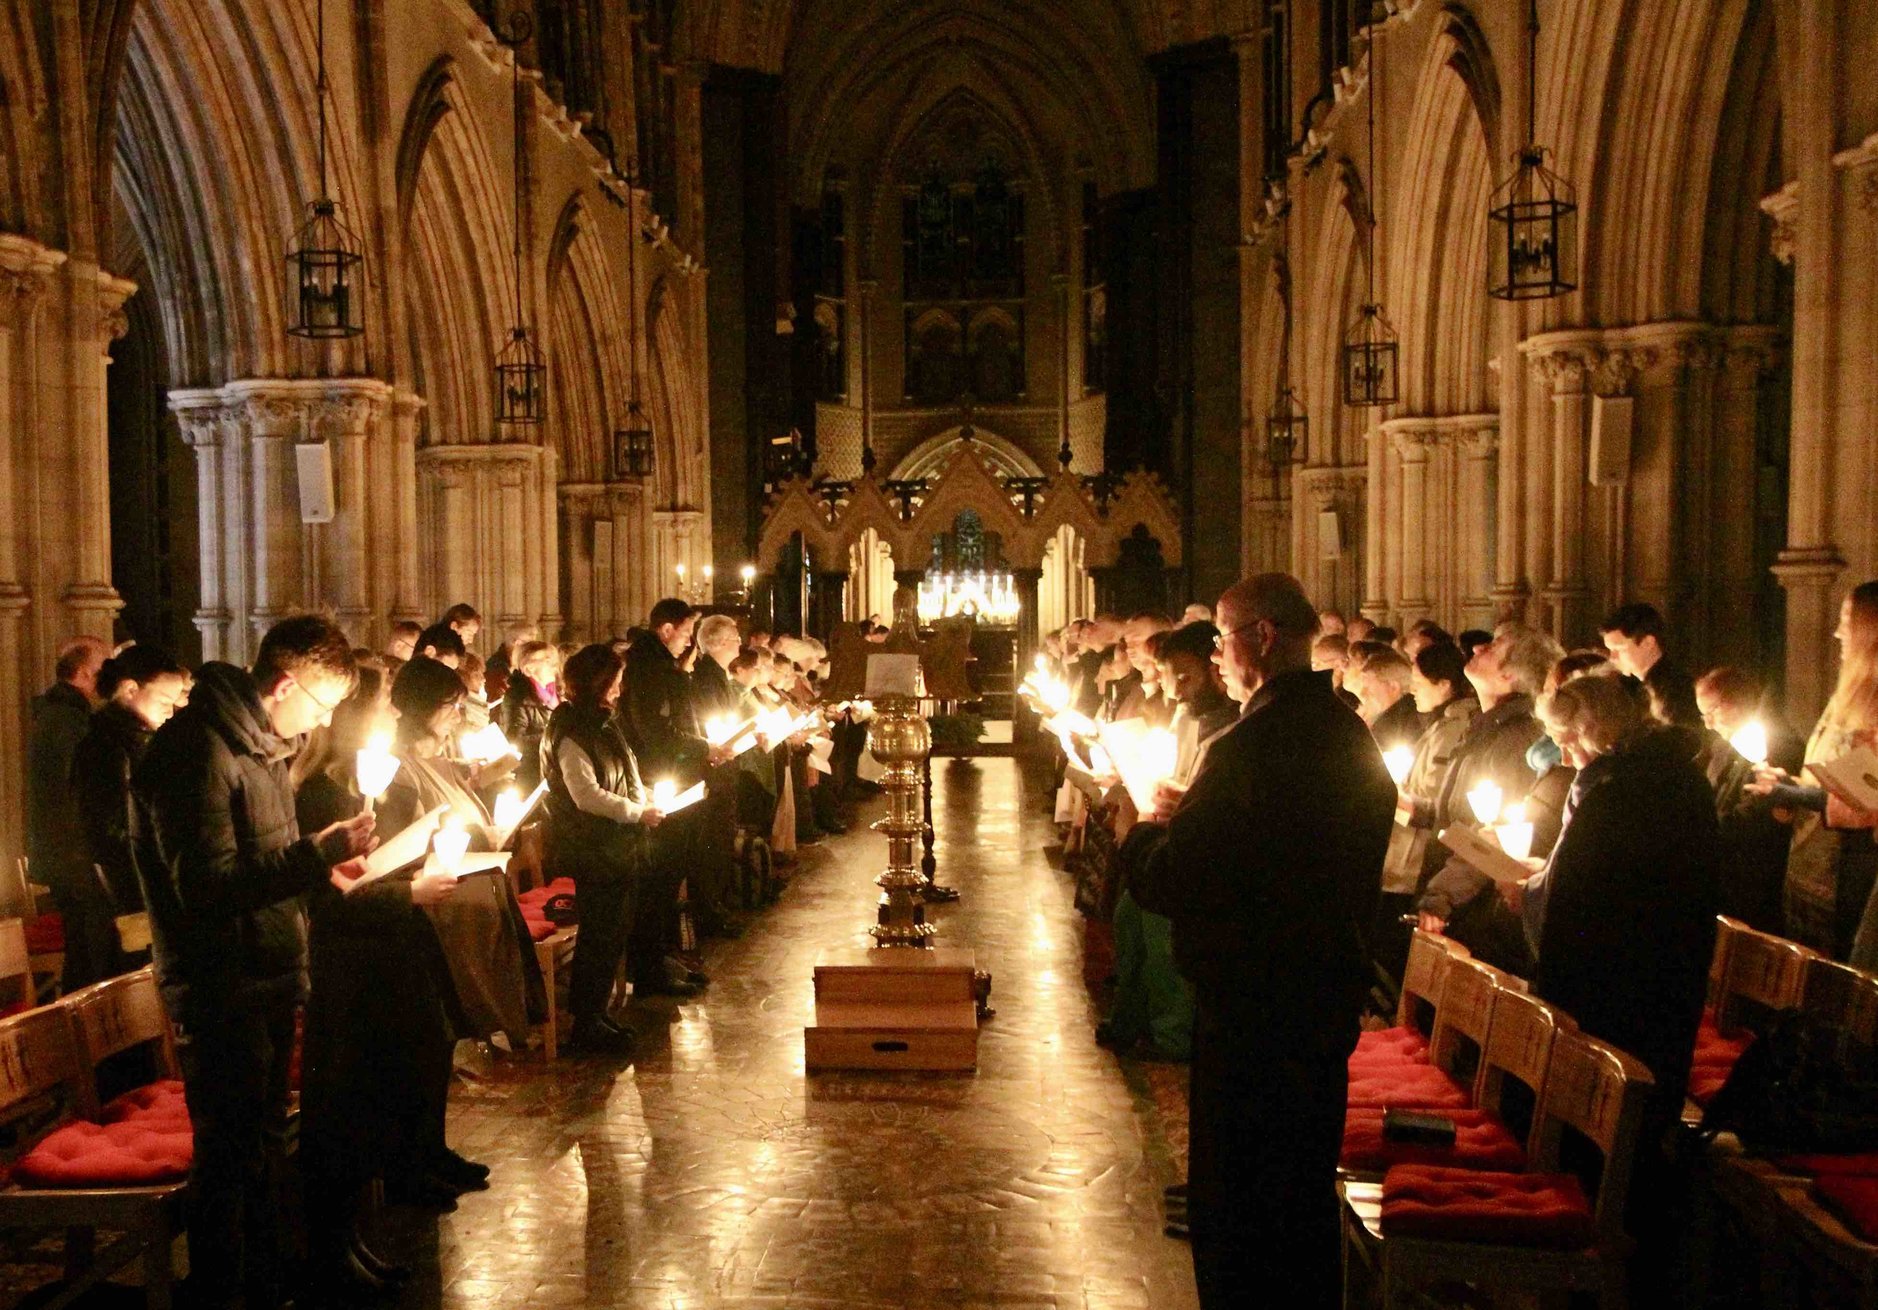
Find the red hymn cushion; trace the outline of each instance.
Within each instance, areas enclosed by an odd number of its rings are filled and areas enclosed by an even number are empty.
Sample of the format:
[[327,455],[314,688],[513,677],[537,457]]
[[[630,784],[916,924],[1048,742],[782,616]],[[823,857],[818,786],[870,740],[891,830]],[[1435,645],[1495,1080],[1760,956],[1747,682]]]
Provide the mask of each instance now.
[[1849,1174],[1821,1174],[1813,1184],[1814,1193],[1840,1217],[1855,1234],[1867,1243],[1878,1243],[1878,1177]]
[[1427,1063],[1429,1047],[1427,1037],[1411,1028],[1403,1027],[1361,1032],[1357,1046],[1349,1061],[1352,1070],[1380,1064]]
[[29,1186],[82,1188],[120,1186],[147,1186],[183,1180],[189,1172],[193,1153],[193,1135],[186,1127],[179,1131],[149,1121],[125,1120],[107,1124],[79,1121],[59,1128],[36,1145],[13,1169],[14,1181]]
[[188,1130],[191,1125],[182,1083],[178,1080],[160,1080],[121,1095],[104,1105],[99,1118],[102,1123],[136,1122],[158,1131]]
[[1444,1111],[1456,1122],[1456,1141],[1449,1147],[1385,1140],[1383,1133],[1384,1108],[1357,1107],[1347,1110],[1340,1167],[1359,1173],[1385,1173],[1398,1164],[1442,1165],[1474,1170],[1518,1171],[1526,1165],[1526,1154],[1521,1144],[1499,1119],[1486,1110],[1469,1108]]
[[1389,1169],[1383,1184],[1380,1222],[1384,1236],[1571,1250],[1590,1246],[1596,1237],[1593,1215],[1580,1183],[1573,1175],[1484,1172],[1424,1165],[1402,1165]]
[[571,878],[557,878],[545,885],[519,894],[517,900],[532,940],[540,941],[552,936],[559,927],[546,918],[543,907],[554,896],[562,894],[574,895],[575,885]]
[[1347,1105],[1351,1108],[1384,1108],[1391,1107],[1433,1109],[1464,1108],[1470,1103],[1470,1089],[1436,1066],[1428,1064],[1405,1064],[1398,1066],[1373,1066],[1351,1069]]
[[1717,1028],[1713,1009],[1705,1009],[1698,1031],[1688,1090],[1691,1099],[1704,1107],[1719,1092],[1743,1052],[1753,1039],[1753,1033],[1744,1032],[1735,1036],[1726,1036]]

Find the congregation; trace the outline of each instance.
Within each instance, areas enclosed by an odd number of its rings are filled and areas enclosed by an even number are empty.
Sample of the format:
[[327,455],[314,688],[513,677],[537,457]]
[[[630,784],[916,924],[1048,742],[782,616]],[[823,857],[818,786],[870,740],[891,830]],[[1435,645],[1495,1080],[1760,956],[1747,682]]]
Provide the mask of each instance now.
[[[843,794],[866,791],[865,702],[823,703],[826,648],[668,598],[622,640],[570,647],[515,627],[480,658],[481,616],[457,604],[430,626],[397,622],[383,651],[356,649],[330,617],[301,614],[273,625],[249,668],[214,661],[192,671],[155,647],[76,637],[61,649],[53,685],[34,701],[28,775],[34,779],[27,867],[56,903],[66,997],[152,964],[174,1042],[193,1147],[187,1190],[191,1305],[318,1303],[394,1291],[412,1271],[367,1233],[368,1198],[447,1212],[463,1192],[487,1188],[489,1169],[447,1145],[445,1108],[457,1059],[474,1049],[521,1054],[544,1019],[552,1043],[557,998],[534,945],[578,923],[565,990],[575,1053],[630,1061],[635,1033],[622,1017],[628,998],[695,996],[708,986],[699,939],[737,936],[786,881],[798,848],[843,831]],[[292,1094],[305,1245],[280,1222]],[[504,872],[525,858],[552,874],[528,892]],[[129,922],[147,923],[149,951],[127,949]]]
[[[1715,987],[1730,947],[1746,962],[1751,938],[1782,960],[1817,959],[1878,996],[1877,815],[1827,784],[1831,764],[1873,743],[1878,724],[1878,582],[1853,588],[1840,609],[1837,689],[1807,740],[1790,730],[1755,672],[1725,665],[1690,676],[1661,614],[1649,604],[1625,604],[1602,619],[1598,644],[1567,651],[1550,634],[1517,622],[1455,635],[1424,619],[1401,632],[1309,605],[1293,579],[1265,574],[1228,590],[1216,612],[1096,614],[1048,634],[1025,693],[1059,755],[1056,812],[1092,947],[1113,950],[1108,1013],[1096,1036],[1127,1059],[1190,1062],[1190,1181],[1168,1189],[1169,1234],[1191,1239],[1202,1305],[1225,1305],[1252,1280],[1281,1280],[1301,1306],[1339,1304],[1339,1208],[1333,1184],[1406,1160],[1505,1169],[1542,1137],[1544,1065],[1525,1074],[1527,1099],[1500,1100],[1508,1066],[1484,1026],[1470,1052],[1427,1041],[1430,959],[1463,959],[1507,1009],[1535,997],[1551,1034],[1566,1027],[1614,1052],[1640,1099],[1633,1160],[1602,1175],[1630,1189],[1617,1232],[1637,1253],[1617,1266],[1641,1304],[1672,1304],[1694,1285],[1691,1150],[1679,1130],[1750,1129],[1752,1087],[1722,1088],[1748,1036],[1718,1033]],[[1445,1117],[1446,1150],[1368,1141],[1383,1120],[1418,1108]],[[1442,1236],[1487,1242],[1506,1207]],[[1469,1156],[1485,1115],[1508,1152]],[[1869,1133],[1848,1132],[1836,1150],[1870,1150]],[[1387,1233],[1397,1179],[1377,1193]],[[1868,1077],[1869,1049],[1841,1078]],[[1346,1219],[1354,1221],[1359,1188],[1345,1185]]]

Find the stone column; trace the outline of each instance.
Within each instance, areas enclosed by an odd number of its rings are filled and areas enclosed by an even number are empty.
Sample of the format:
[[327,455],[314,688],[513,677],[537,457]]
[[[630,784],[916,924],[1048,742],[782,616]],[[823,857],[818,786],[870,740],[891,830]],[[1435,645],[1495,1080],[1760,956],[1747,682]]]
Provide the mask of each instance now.
[[373,435],[386,421],[391,398],[389,385],[374,383],[367,386],[336,384],[325,400],[314,428],[331,445],[336,512],[328,534],[332,557],[332,589],[320,599],[332,602],[335,616],[359,644],[373,644],[381,634],[375,630],[370,558],[381,541],[389,547],[389,533],[373,530],[383,522],[374,515],[370,487],[370,452]]
[[1455,542],[1460,555],[1456,569],[1461,582],[1458,623],[1465,627],[1492,628],[1496,617],[1496,583],[1502,572],[1493,554],[1502,538],[1495,539],[1491,490],[1499,435],[1497,425],[1490,421],[1463,429],[1458,435],[1459,479]]
[[204,661],[226,660],[230,657],[229,626],[233,617],[228,605],[225,575],[225,500],[223,435],[225,399],[219,391],[173,389],[169,394],[169,407],[176,416],[184,439],[194,452],[197,478],[200,602],[192,621],[199,633]]
[[591,499],[600,492],[599,484],[568,484],[558,487],[559,532],[566,571],[569,604],[565,619],[568,639],[583,642],[594,641],[597,630],[594,601],[596,588],[594,547],[591,528]]
[[304,411],[291,400],[262,394],[244,396],[243,420],[248,427],[252,478],[246,492],[253,531],[253,587],[248,622],[256,645],[272,624],[303,603],[299,586],[301,560],[300,525],[290,444],[303,430]]
[[1387,584],[1388,551],[1386,547],[1384,527],[1386,518],[1387,492],[1386,441],[1379,426],[1380,410],[1364,410],[1368,425],[1365,437],[1367,457],[1367,489],[1364,508],[1363,563],[1361,613],[1379,625],[1387,624],[1390,605]]
[[95,307],[94,357],[87,359],[77,340],[73,341],[70,423],[63,435],[67,459],[64,476],[71,481],[76,532],[73,577],[62,596],[72,631],[93,633],[109,641],[123,603],[111,582],[109,463],[106,394],[109,344],[125,335],[129,326],[123,307],[137,285],[93,266],[67,263],[67,276],[75,280],[88,276],[95,281],[95,291],[74,285],[73,327],[80,330],[87,309]]
[[1760,654],[1753,624],[1743,621],[1741,606],[1757,593],[1759,580],[1754,553],[1760,518],[1766,508],[1759,484],[1758,457],[1762,385],[1778,357],[1775,328],[1734,328],[1728,331],[1716,405],[1714,453],[1708,511],[1710,523],[1728,523],[1731,530],[1711,533],[1710,579],[1706,601],[1711,614],[1732,616],[1711,626],[1709,648],[1713,662],[1753,665]]
[[391,618],[428,623],[432,617],[420,569],[420,543],[418,523],[417,444],[424,397],[401,391],[394,399],[390,481],[395,523],[395,578]]
[[[1538,592],[1541,610],[1528,618],[1567,644],[1581,633],[1588,590],[1584,569],[1584,516],[1585,446],[1590,407],[1588,378],[1592,355],[1585,333],[1547,333],[1522,343],[1519,347],[1547,385],[1552,410],[1549,440],[1535,430],[1528,445],[1533,473],[1545,479],[1545,500],[1529,502],[1528,510],[1539,522],[1526,525],[1529,542],[1538,526],[1542,549],[1528,549],[1529,558],[1549,564]],[[1550,513],[1535,514],[1542,504]]]
[[[1413,419],[1385,428],[1389,443],[1401,460],[1400,512],[1397,516],[1400,566],[1399,591],[1393,598],[1397,620],[1404,625],[1430,614],[1436,604],[1429,582],[1428,558],[1431,534],[1437,534],[1440,525],[1430,508],[1429,463],[1440,434],[1433,428]],[[1372,552],[1382,543],[1371,540]]]

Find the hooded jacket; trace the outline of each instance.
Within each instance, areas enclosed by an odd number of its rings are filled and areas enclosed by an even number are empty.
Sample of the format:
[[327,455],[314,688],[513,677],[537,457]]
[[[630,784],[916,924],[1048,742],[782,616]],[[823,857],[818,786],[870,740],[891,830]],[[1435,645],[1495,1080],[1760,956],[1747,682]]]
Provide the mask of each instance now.
[[137,880],[132,843],[135,810],[130,787],[133,770],[148,748],[154,732],[135,711],[113,702],[92,716],[88,730],[74,750],[71,777],[91,861],[101,869],[118,915],[143,909],[142,895]]
[[230,664],[209,662],[198,673],[189,704],[157,731],[132,777],[136,807],[135,860],[152,926],[158,982],[171,1017],[184,1026],[210,1024],[231,1011],[291,1002],[305,991],[306,929],[302,896],[328,879],[330,863],[311,839],[300,837],[288,764],[298,745],[275,735],[251,674]]

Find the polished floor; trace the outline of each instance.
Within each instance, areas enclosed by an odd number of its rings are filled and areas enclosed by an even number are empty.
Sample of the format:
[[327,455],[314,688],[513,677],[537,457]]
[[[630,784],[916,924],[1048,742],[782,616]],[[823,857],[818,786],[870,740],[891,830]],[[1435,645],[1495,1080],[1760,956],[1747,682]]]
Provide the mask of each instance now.
[[935,764],[937,849],[941,878],[962,890],[962,903],[937,909],[943,944],[971,947],[994,976],[996,1016],[983,1029],[976,1075],[804,1075],[802,1028],[812,1015],[811,970],[823,950],[865,940],[886,842],[864,826],[807,852],[792,884],[739,941],[712,944],[707,961],[715,983],[698,1003],[634,1007],[642,1048],[634,1062],[508,1060],[452,1094],[453,1143],[493,1167],[492,1186],[437,1220],[393,1211],[391,1236],[422,1266],[399,1305],[507,1310],[512,1307],[1073,1307],[1178,1310],[1194,1303],[1187,1247],[1161,1235],[1161,1187],[1179,1177],[1181,1135],[1157,1107],[1178,1105],[1175,1071],[1121,1065],[1091,1040],[1095,1011],[1082,974],[1082,921],[1070,906],[1071,885],[1050,863],[1055,834],[1041,799],[1010,757]]
[[412,1289],[406,1303],[489,1308],[515,1306],[1086,1307],[1175,1309],[1193,1303],[1187,1248],[1161,1235],[1160,1190],[1176,1176],[1150,1089],[1092,1042],[1093,1009],[1081,975],[1081,920],[1070,907],[1070,886],[1047,859],[1056,834],[1034,792],[1028,801],[1015,759],[938,762],[934,778],[938,868],[964,899],[937,912],[944,944],[971,947],[994,974],[996,1016],[983,1029],[976,1076],[804,1074],[801,1029],[812,1015],[811,968],[825,949],[865,940],[886,841],[863,826],[809,854],[788,891],[741,940],[713,948],[707,999],[637,1016],[654,1037],[629,1069],[580,1062],[498,1079],[456,1096],[455,1135],[464,1152],[494,1164],[493,1186],[438,1223],[436,1283]]

